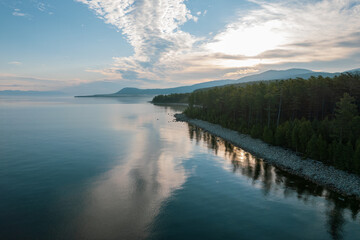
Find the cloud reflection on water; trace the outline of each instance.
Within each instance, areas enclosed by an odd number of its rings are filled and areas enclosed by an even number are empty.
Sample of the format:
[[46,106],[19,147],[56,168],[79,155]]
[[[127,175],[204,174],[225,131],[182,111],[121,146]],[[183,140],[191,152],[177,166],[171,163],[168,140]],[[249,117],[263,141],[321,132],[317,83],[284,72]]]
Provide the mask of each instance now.
[[165,124],[171,118],[162,110],[159,115],[151,113],[135,116],[115,114],[113,121],[114,129],[121,131],[132,131],[129,138],[131,149],[120,149],[126,153],[124,159],[118,159],[120,163],[94,181],[89,188],[84,197],[87,201],[83,210],[77,219],[78,229],[78,238],[89,239],[141,239],[147,236],[149,226],[157,215],[163,202],[170,198],[173,191],[180,188],[186,180],[187,176],[181,161],[189,157],[191,144],[185,131],[177,131]]

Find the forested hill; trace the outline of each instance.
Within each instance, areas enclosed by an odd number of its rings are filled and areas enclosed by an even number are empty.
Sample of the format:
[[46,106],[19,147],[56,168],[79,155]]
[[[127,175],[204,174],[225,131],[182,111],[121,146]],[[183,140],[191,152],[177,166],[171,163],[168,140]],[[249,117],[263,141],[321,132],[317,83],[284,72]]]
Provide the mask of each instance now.
[[301,78],[257,83],[240,87],[228,86],[193,92],[189,96],[189,106],[185,112],[187,116],[204,120],[227,127],[263,140],[270,144],[282,146],[304,154],[305,157],[309,157],[348,171],[360,174],[360,75],[347,73],[332,78],[312,77],[307,80]]
[[[116,93],[108,94],[100,94],[84,96],[82,97],[115,97],[133,95],[157,95],[162,94],[164,95],[178,93],[189,93],[201,89],[214,87],[223,86],[231,84],[240,84],[258,81],[264,81],[280,79],[299,78],[309,79],[312,76],[334,77],[333,76],[341,74],[341,73],[314,72],[310,70],[293,68],[294,69],[280,70],[271,70],[261,73],[248,76],[235,80],[220,80],[205,82],[187,86],[183,86],[171,88],[165,88],[143,89],[127,87],[122,89]],[[101,83],[93,83],[86,87],[90,87],[98,86],[107,90],[109,86],[115,86],[108,82],[103,82]],[[346,71],[348,72],[359,71],[359,69],[355,70]],[[78,86],[76,91],[80,91],[79,86]],[[69,89],[64,91],[69,93]],[[70,91],[74,91],[73,87]]]
[[164,95],[159,95],[155,96],[152,100],[152,103],[172,103],[188,103],[190,93],[184,93],[180,94],[176,94]]
[[227,85],[230,84],[236,84],[255,81],[259,81],[280,79],[284,79],[301,77],[306,79],[312,76],[334,76],[338,73],[315,72],[305,69],[295,69],[279,70],[271,70],[258,74],[248,76],[235,80],[220,80],[212,81],[186,86],[177,87],[173,88],[153,89],[126,88],[121,89],[120,91],[114,94],[145,94],[149,95],[162,94],[185,93],[189,93],[199,89],[208,88]]
[[205,88],[230,84],[234,83],[234,80],[216,80],[218,81],[213,81],[186,86],[177,87],[173,88],[166,88],[160,89],[162,88],[150,89],[129,88],[124,88],[114,94],[135,94],[150,95],[163,94],[184,93],[189,93],[198,89]]

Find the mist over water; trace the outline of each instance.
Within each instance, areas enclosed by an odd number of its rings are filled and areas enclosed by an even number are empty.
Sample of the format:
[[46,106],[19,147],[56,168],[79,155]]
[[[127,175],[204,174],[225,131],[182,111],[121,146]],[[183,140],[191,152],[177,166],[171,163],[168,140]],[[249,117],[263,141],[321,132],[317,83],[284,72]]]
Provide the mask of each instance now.
[[173,114],[183,107],[155,106],[147,102],[149,98],[52,98],[23,98],[1,97],[0,105],[0,239],[219,239],[360,239],[359,202],[345,198],[328,190],[275,168],[265,162],[222,140],[186,123],[173,122]]

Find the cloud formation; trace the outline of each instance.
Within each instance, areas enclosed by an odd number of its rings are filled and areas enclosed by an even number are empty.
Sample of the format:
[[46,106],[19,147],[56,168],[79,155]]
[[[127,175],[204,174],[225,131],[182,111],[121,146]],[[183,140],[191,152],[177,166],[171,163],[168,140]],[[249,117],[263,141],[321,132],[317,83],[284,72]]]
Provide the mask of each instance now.
[[[311,1],[297,1],[293,0],[283,1],[264,1],[250,0],[257,4],[259,8],[250,12],[236,21],[226,26],[225,30],[215,36],[213,41],[206,45],[210,52],[218,52],[228,54],[228,59],[220,59],[220,65],[246,66],[252,63],[265,64],[275,64],[295,62],[330,61],[349,57],[355,52],[359,52],[360,47],[359,43],[360,21],[360,0],[333,0]],[[242,59],[229,59],[232,56],[243,55]]]
[[30,18],[29,17],[31,16],[29,14],[21,12],[21,10],[16,8],[16,10],[15,8],[12,14],[13,16],[24,17]]
[[156,79],[163,74],[165,67],[164,63],[172,60],[179,54],[190,51],[193,45],[198,39],[180,29],[181,25],[190,20],[197,21],[197,17],[192,15],[185,5],[183,0],[145,0],[141,1],[131,0],[115,0],[111,1],[105,0],[76,0],[88,5],[95,13],[107,23],[116,26],[124,34],[134,50],[134,55],[126,58],[115,58],[114,69],[108,69],[104,74],[122,74],[122,78],[128,78],[128,72],[136,72],[136,79]]
[[22,65],[22,62],[16,61],[10,61],[12,62],[8,62],[8,64],[15,65]]
[[348,58],[360,52],[360,0],[332,0],[306,1],[288,0],[284,1],[274,0],[269,1],[253,0],[248,0],[257,5],[256,9],[241,13],[237,19],[225,26],[223,30],[216,34],[200,38],[182,30],[180,26],[189,21],[196,21],[202,15],[200,11],[193,15],[182,0],[76,0],[85,4],[107,23],[116,27],[124,34],[134,50],[134,55],[127,57],[114,57],[113,67],[99,71],[109,77],[142,82],[170,81],[186,83],[205,81],[227,77],[235,78],[257,71],[267,65],[272,66],[288,63],[309,63],[313,61],[334,61]]

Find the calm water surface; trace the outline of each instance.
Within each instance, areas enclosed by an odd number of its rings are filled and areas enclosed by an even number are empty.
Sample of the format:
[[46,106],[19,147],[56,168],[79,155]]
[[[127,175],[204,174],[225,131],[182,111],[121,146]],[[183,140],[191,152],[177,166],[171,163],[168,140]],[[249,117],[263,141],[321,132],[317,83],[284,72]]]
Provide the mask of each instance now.
[[0,97],[0,239],[360,239],[359,202],[345,198],[323,188],[283,172],[271,166],[238,148],[185,123],[174,122],[172,114],[182,109],[173,107],[155,106],[147,102],[148,98],[89,99],[61,98],[26,98]]

